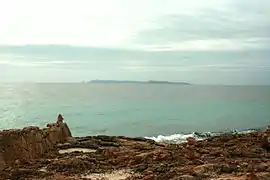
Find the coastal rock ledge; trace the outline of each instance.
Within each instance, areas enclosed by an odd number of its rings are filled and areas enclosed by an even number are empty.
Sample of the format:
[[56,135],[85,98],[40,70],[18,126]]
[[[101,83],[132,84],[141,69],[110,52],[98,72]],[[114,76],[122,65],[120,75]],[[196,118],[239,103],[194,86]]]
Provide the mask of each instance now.
[[66,141],[72,138],[70,131],[66,123],[64,123],[61,115],[59,115],[56,123],[47,124],[47,128],[40,129],[37,127],[32,126],[21,129],[13,129],[0,131],[0,170],[2,170],[5,166],[20,162],[21,163],[30,161],[51,150],[57,143],[61,143]]
[[212,137],[202,141],[197,141],[193,138],[188,138],[186,143],[176,144],[160,143],[140,137],[136,138],[120,136],[107,136],[103,135],[82,137],[72,137],[70,130],[60,114],[56,123],[48,124],[47,128],[41,129],[37,127],[28,127],[18,130],[5,130],[0,132],[0,179],[23,180],[78,180],[82,179],[101,180],[213,180],[270,180],[270,144],[269,140],[270,134],[270,129],[267,129],[263,132],[254,132],[247,134],[243,134],[225,135],[217,137]]

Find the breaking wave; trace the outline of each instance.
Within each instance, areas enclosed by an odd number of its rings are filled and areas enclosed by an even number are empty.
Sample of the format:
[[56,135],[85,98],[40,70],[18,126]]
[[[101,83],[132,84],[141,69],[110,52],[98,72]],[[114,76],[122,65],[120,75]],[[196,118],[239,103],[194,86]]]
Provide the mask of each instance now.
[[223,132],[206,132],[200,133],[196,132],[183,134],[182,133],[178,134],[166,135],[161,135],[150,137],[145,137],[145,138],[153,140],[157,142],[164,142],[175,143],[179,143],[186,142],[186,140],[188,137],[192,137],[196,139],[198,141],[206,139],[210,137],[220,136],[224,135],[237,134],[245,134],[254,132],[258,132],[262,130],[264,128],[260,128],[256,129],[238,130],[227,130]]

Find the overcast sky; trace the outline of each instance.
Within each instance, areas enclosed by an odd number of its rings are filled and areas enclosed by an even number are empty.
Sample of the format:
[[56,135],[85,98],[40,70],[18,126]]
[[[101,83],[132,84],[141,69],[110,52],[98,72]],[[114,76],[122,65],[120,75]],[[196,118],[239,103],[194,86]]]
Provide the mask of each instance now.
[[[145,0],[11,0],[0,0],[0,81],[13,82],[33,81],[38,82],[75,82],[94,79],[168,80],[173,81],[186,81],[196,84],[270,84],[270,0]],[[70,46],[39,46],[48,44],[53,45],[72,45]]]

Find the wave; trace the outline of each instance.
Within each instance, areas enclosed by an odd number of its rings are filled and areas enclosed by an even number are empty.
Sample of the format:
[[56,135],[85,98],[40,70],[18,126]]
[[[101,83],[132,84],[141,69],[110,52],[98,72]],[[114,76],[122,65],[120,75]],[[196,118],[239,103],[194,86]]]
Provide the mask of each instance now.
[[238,130],[237,129],[231,130],[227,130],[223,132],[205,132],[201,133],[195,132],[183,134],[183,133],[178,134],[166,135],[161,135],[149,137],[145,137],[145,138],[153,140],[157,142],[161,142],[176,143],[182,143],[187,141],[185,140],[189,137],[192,137],[196,139],[198,141],[206,139],[212,137],[225,135],[240,134],[245,134],[254,132],[258,132],[263,130],[263,128],[256,128],[258,129],[254,129]]

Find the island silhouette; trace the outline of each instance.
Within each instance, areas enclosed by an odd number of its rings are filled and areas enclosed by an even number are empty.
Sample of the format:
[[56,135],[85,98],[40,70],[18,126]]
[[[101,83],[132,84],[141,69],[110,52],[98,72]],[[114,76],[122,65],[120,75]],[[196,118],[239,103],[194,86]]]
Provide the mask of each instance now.
[[172,84],[187,85],[191,85],[190,83],[184,82],[179,82],[163,81],[150,80],[148,81],[141,81],[125,80],[90,80],[92,81],[88,81],[88,83],[94,83],[111,84]]

